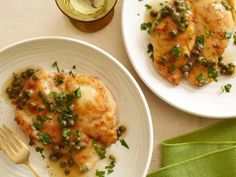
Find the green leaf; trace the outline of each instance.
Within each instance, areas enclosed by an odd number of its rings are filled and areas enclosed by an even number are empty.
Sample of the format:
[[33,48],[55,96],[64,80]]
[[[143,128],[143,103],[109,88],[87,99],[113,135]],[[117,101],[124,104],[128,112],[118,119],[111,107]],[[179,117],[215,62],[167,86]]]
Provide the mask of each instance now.
[[225,8],[227,10],[231,10],[232,8],[227,2],[223,1],[221,3]]
[[103,159],[107,156],[105,156],[106,152],[106,149],[100,145],[98,144],[97,144],[96,140],[92,140],[94,141],[92,143],[95,150],[98,155],[101,159]]
[[80,87],[78,88],[74,91],[75,98],[81,98],[81,92]]
[[96,170],[96,174],[94,174],[98,177],[105,177],[105,171],[100,171]]
[[180,46],[179,45],[175,45],[170,51],[170,54],[173,56],[177,57],[181,56],[182,52]]
[[43,135],[39,135],[38,138],[39,142],[40,141],[45,145],[51,144],[53,141],[52,142],[52,137],[47,134]]
[[56,79],[56,83],[59,85],[63,84],[64,82],[64,78],[60,76],[59,75]]
[[57,61],[56,61],[51,65],[55,68],[56,68],[58,73],[60,73],[60,70],[58,66]]
[[38,129],[38,131],[42,129],[42,123],[40,122],[35,122],[37,123],[33,123],[33,127],[34,126],[37,131]]
[[205,77],[202,73],[198,75],[197,78],[199,85],[201,86],[205,85],[206,81],[206,78]]
[[225,35],[226,39],[230,39],[232,36],[232,32],[230,32],[226,31],[224,35]]
[[196,39],[196,44],[199,49],[203,49],[204,48],[205,38],[204,40],[204,35],[200,35],[202,36],[198,36]]
[[64,129],[62,133],[62,136],[66,138],[69,138],[71,134],[71,129],[69,128],[65,129]]
[[123,139],[120,140],[121,145],[122,145],[128,149],[129,149],[129,147],[125,140]]
[[232,87],[232,85],[231,84],[227,84],[223,86],[222,89],[223,92],[229,93]]

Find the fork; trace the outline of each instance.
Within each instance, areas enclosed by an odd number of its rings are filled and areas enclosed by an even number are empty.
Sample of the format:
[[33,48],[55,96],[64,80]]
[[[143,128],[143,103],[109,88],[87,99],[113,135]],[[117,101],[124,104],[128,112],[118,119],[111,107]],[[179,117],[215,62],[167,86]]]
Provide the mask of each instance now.
[[0,147],[7,156],[13,163],[18,164],[24,164],[30,168],[33,173],[36,177],[40,177],[40,176],[31,165],[29,162],[29,158],[30,152],[28,147],[5,125],[3,125],[2,128],[0,126]]

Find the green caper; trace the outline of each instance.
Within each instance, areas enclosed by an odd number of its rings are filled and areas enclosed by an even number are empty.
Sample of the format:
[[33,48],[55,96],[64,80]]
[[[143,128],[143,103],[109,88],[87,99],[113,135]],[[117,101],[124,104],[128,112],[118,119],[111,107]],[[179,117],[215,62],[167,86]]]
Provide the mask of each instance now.
[[187,61],[187,65],[191,68],[193,64],[191,61]]
[[226,74],[227,70],[226,72],[226,69],[222,69],[220,70],[221,74],[224,74],[222,75]]
[[229,63],[228,66],[234,68],[235,68],[235,64],[233,63]]
[[223,57],[221,56],[218,58],[219,62],[219,63],[223,61]]
[[68,127],[67,121],[65,120],[61,120],[60,125],[62,125],[60,126],[64,128]]
[[195,56],[200,56],[200,51],[196,49],[193,49],[192,54]]
[[30,77],[35,73],[34,69],[27,69],[26,72],[27,76]]
[[41,90],[38,92],[38,95],[42,98],[46,97],[46,95],[45,91]]
[[16,76],[15,74],[14,79],[12,82],[12,86],[19,86],[23,85],[24,80],[21,76],[17,75]]
[[176,37],[178,35],[178,31],[177,30],[174,30],[170,31],[169,35],[172,37]]
[[150,13],[150,16],[153,17],[157,17],[158,15],[158,11],[154,10],[153,9]]
[[177,6],[181,3],[177,0],[175,0],[174,3],[175,6]]
[[27,97],[25,98],[30,97],[32,96],[32,90],[23,90],[22,93],[23,97]]
[[75,164],[75,160],[74,162],[73,158],[70,158],[67,162],[68,166],[71,167]]
[[60,164],[61,169],[62,168],[66,168],[67,164],[65,161],[61,161]]
[[81,149],[82,148],[78,145],[77,145],[73,148],[77,151],[80,151]]
[[56,108],[54,104],[52,103],[48,103],[47,105],[47,109],[50,113],[51,112],[55,111]]
[[81,150],[87,147],[87,144],[86,143],[81,141],[80,143],[79,141],[79,145]]
[[188,77],[189,73],[187,70],[185,73],[184,71],[184,77]]
[[128,129],[124,126],[122,125],[120,126],[119,126],[118,130],[119,130],[123,133]]
[[69,170],[71,169],[65,169],[64,173],[66,174],[64,175],[69,175],[71,171]]
[[72,119],[68,119],[68,123],[67,121],[68,126],[72,127],[73,125],[74,127],[75,121]]
[[59,152],[60,150],[60,146],[59,145],[55,145],[53,148],[53,149],[55,152]]
[[49,158],[51,161],[55,161],[59,160],[59,159],[56,154],[51,154],[49,157]]
[[184,65],[182,69],[183,72],[188,72],[190,69],[188,65]]
[[34,74],[32,77],[33,80],[38,80],[39,78]]
[[120,137],[122,134],[120,130],[116,130],[117,136],[118,137]]
[[64,147],[69,145],[69,142],[64,140],[60,143],[61,148],[62,147]]
[[212,66],[216,66],[217,62],[216,64],[216,61],[213,59],[209,61],[209,65]]
[[27,79],[28,77],[26,73],[27,72],[22,72],[21,75],[22,78]]

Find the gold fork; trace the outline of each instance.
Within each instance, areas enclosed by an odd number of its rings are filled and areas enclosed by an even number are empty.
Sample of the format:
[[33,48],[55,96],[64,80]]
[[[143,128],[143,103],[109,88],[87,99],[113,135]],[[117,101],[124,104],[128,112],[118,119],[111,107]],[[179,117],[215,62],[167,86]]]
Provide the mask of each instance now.
[[4,125],[3,125],[2,129],[0,126],[0,146],[1,148],[11,161],[16,164],[24,164],[28,166],[36,177],[40,177],[40,176],[31,165],[28,160],[29,158],[30,152],[28,148],[12,131]]

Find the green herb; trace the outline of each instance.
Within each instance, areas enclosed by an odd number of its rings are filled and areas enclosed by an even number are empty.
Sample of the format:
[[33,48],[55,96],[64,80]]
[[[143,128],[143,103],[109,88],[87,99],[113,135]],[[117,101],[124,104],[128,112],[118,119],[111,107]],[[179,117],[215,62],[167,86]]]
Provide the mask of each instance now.
[[82,168],[82,173],[85,173],[89,171],[88,167],[86,166],[88,165],[84,165]]
[[222,87],[222,92],[224,92],[229,93],[232,87],[232,85],[231,84],[227,84],[223,86]]
[[206,36],[211,36],[213,32],[214,31],[206,31],[205,35],[206,33]]
[[153,59],[154,55],[153,57],[153,46],[150,42],[147,47],[147,53],[148,53],[150,58]]
[[47,134],[43,135],[39,135],[38,138],[39,142],[40,141],[45,145],[51,144],[53,141],[52,142],[52,137]]
[[41,112],[45,110],[45,108],[39,107],[38,106],[38,111]]
[[48,99],[44,97],[42,98],[42,102],[46,104],[49,103]]
[[78,88],[74,91],[74,94],[75,98],[81,98],[81,92],[80,87]]
[[218,80],[217,81],[218,74],[218,70],[217,72],[216,68],[212,67],[208,67],[208,73],[209,77],[213,79],[213,80],[217,82]]
[[232,36],[232,32],[227,32],[227,30],[224,34],[226,39],[230,39]]
[[152,23],[150,22],[145,22],[143,23],[142,23],[140,27],[141,27],[141,30],[147,30],[152,27]]
[[171,65],[168,69],[168,70],[170,73],[174,73],[176,71],[177,67],[175,65]]
[[70,75],[74,78],[75,78],[75,74],[71,71],[69,71],[69,75]]
[[96,174],[94,174],[98,177],[105,177],[105,171],[100,171],[96,170]]
[[169,35],[172,37],[176,37],[178,35],[178,31],[177,30],[174,30],[170,31]]
[[151,5],[147,4],[145,4],[145,6],[147,9],[151,9],[153,7]]
[[57,92],[53,91],[52,90],[49,94],[49,97],[55,98],[57,96]]
[[37,116],[36,119],[37,121],[44,122],[45,121],[50,120],[52,119],[46,116]]
[[64,129],[62,133],[62,136],[65,138],[69,138],[71,134],[71,129],[69,128],[65,129]]
[[38,131],[42,129],[42,124],[39,122],[35,122],[37,123],[33,123],[33,127],[34,126],[37,131],[38,129]]
[[166,57],[164,56],[159,60],[163,63],[166,63],[170,60]]
[[122,140],[119,140],[121,144],[122,145],[128,149],[129,149],[129,147],[125,140],[124,139],[120,139]]
[[31,140],[30,139],[29,146],[32,146],[36,144]]
[[59,76],[56,78],[56,83],[59,85],[64,83],[64,81],[63,77]]
[[181,56],[182,51],[181,53],[181,47],[180,49],[179,45],[175,45],[170,51],[170,54],[173,56],[177,57]]
[[106,150],[105,148],[98,144],[97,144],[96,140],[93,140],[92,144],[93,142],[93,146],[96,152],[101,159],[104,159],[105,158]]
[[51,65],[55,68],[56,68],[58,73],[60,73],[60,70],[58,66],[57,61],[56,61]]
[[112,169],[115,167],[116,161],[115,157],[111,155],[110,154],[109,158],[111,161],[109,165],[105,166],[105,170],[106,168],[109,175],[111,173],[115,170]]
[[221,3],[225,8],[227,10],[231,10],[232,7],[227,3],[228,2],[223,1]]
[[170,12],[167,6],[165,6],[160,9],[160,13],[161,17],[165,17],[171,14],[170,13]]
[[78,129],[75,133],[76,138],[80,138],[81,133],[80,132]]
[[197,78],[198,81],[200,86],[201,86],[205,85],[206,81],[206,78],[205,77],[202,73],[198,75]]
[[196,39],[196,44],[199,49],[203,49],[204,47],[205,40],[204,39],[204,35],[200,35],[202,36],[198,36]]

